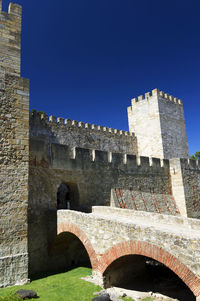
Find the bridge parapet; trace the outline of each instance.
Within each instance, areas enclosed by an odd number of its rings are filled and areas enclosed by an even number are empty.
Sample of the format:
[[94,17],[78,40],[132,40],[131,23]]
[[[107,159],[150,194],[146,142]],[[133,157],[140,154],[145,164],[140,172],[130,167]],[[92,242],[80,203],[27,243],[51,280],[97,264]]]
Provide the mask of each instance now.
[[170,227],[176,227],[175,229],[181,228],[179,229],[182,231],[188,231],[191,229],[197,231],[199,231],[200,227],[200,220],[198,219],[191,218],[187,218],[180,216],[176,216],[163,214],[153,213],[154,212],[137,211],[128,209],[124,209],[112,207],[100,206],[93,206],[92,209],[92,213],[96,215],[103,216],[109,216],[113,215],[116,217],[122,218],[124,217],[136,222],[138,221],[147,222],[150,224],[166,225]]

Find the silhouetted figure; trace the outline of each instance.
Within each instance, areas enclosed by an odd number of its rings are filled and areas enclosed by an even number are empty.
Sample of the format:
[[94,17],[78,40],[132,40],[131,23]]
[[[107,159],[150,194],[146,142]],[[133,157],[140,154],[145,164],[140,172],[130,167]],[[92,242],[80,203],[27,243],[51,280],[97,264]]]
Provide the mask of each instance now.
[[57,209],[70,209],[70,192],[68,186],[65,184],[61,184],[58,189],[57,194]]

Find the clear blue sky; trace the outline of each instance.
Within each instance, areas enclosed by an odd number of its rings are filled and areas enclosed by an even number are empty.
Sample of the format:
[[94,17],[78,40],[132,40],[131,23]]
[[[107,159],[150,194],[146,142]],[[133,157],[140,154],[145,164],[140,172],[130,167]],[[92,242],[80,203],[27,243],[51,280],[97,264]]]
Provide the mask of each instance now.
[[[200,29],[200,0],[56,0],[15,0],[23,6],[22,58],[22,76],[31,79],[31,109],[44,110],[47,114],[126,130],[128,129],[127,114],[126,110],[132,98],[157,88],[183,100],[185,114],[189,146],[191,154],[200,149]],[[3,7],[6,11],[9,1],[3,0]]]

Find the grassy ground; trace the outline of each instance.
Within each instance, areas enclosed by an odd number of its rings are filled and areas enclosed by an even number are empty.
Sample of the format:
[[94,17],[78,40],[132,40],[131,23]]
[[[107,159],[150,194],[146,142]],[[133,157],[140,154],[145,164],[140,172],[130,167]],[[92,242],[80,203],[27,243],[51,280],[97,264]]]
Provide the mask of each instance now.
[[[31,283],[23,286],[17,286],[6,288],[0,289],[0,301],[15,301],[20,300],[12,295],[19,289],[28,289],[36,291],[40,299],[37,300],[44,301],[91,301],[94,297],[93,293],[101,290],[101,287],[93,285],[93,284],[80,279],[81,277],[85,277],[91,274],[91,269],[85,268],[80,267],[65,273],[63,273],[47,277],[32,281]],[[134,301],[129,298],[124,298],[121,300],[128,301]],[[142,301],[151,301],[151,298],[146,298]]]

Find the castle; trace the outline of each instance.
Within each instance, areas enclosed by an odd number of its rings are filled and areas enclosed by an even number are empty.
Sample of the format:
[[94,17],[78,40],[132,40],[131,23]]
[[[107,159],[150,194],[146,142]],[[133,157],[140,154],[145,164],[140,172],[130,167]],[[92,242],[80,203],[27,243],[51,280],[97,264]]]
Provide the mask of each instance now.
[[[176,250],[170,246],[170,240],[165,235],[160,242],[160,249],[149,238],[141,237],[137,244],[135,238],[127,236],[126,242],[130,240],[129,249],[136,250],[140,245],[140,254],[144,255],[141,250],[147,246],[157,254],[161,248],[175,260],[180,260],[181,270],[174,270],[198,298],[200,294],[200,258],[198,251],[200,240],[197,231],[200,226],[200,168],[200,162],[189,159],[183,108],[182,101],[156,89],[151,92],[133,99],[131,105],[128,109],[129,133],[114,129],[56,117],[29,111],[29,81],[20,76],[21,44],[21,22],[22,10],[19,5],[10,3],[8,13],[2,11],[2,0],[0,0],[0,181],[1,185],[0,230],[0,287],[26,282],[31,275],[50,270],[56,270],[77,260],[81,262],[85,257],[79,253],[78,243],[72,234],[78,237],[84,245],[89,255],[93,271],[104,273],[109,264],[102,261],[111,253],[98,239],[101,235],[100,227],[106,232],[105,226],[110,216],[125,216],[131,220],[145,220],[158,226],[162,222],[172,228],[191,230],[191,237],[187,238],[187,248]],[[172,264],[156,255],[148,255],[163,262],[173,270]],[[112,237],[110,247],[114,247],[117,241]],[[72,233],[62,242],[63,233]],[[123,239],[120,235],[118,243],[122,243]],[[178,238],[181,244],[181,235],[176,234]],[[70,243],[75,246],[70,252]],[[107,217],[103,223],[103,214]],[[147,257],[149,251],[144,251]],[[98,246],[94,246],[98,240]]]

